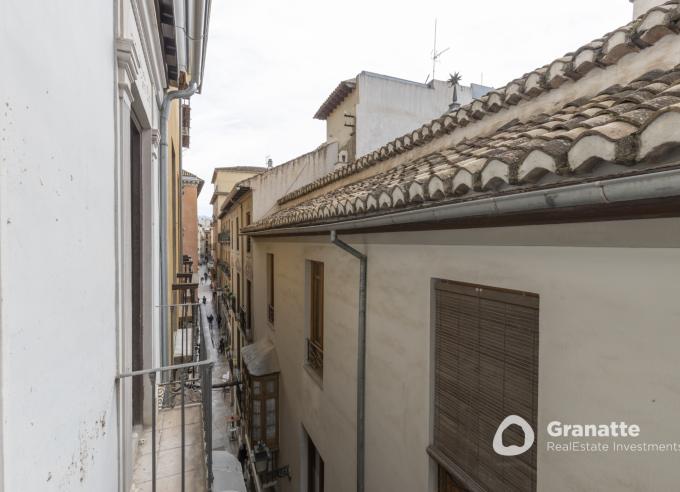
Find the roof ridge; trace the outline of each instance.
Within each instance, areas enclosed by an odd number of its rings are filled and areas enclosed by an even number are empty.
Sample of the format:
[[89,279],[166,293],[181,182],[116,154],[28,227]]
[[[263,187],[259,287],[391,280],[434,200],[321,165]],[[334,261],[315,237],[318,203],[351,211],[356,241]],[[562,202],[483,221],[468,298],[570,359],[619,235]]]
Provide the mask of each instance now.
[[344,185],[287,208],[283,208],[246,228],[246,232],[289,227],[340,222],[440,205],[472,202],[479,199],[561,187],[581,183],[660,171],[677,165],[677,153],[680,148],[680,136],[675,129],[680,128],[680,64],[666,70],[652,70],[625,84],[616,84],[588,98],[579,98],[547,113],[537,113],[526,121],[518,121],[490,135],[481,135],[457,142],[373,175]]
[[680,0],[671,0],[654,8],[630,22],[537,69],[511,81],[503,87],[494,90],[453,111],[448,112],[412,131],[385,144],[376,150],[357,159],[353,162],[287,194],[277,200],[278,205],[282,205],[348,176],[355,174],[378,163],[422,145],[440,136],[451,133],[456,129],[481,120],[504,109],[558,88],[568,80],[577,81],[595,68],[614,65],[627,54],[640,51],[651,46],[668,34],[677,34],[680,29],[677,22],[680,18]]

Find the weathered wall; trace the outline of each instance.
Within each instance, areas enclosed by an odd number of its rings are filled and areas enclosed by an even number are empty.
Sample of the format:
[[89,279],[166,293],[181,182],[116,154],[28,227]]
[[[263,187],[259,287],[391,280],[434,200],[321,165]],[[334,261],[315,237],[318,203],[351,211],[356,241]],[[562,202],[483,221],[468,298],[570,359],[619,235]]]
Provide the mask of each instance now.
[[[675,454],[547,453],[544,449],[547,422],[557,419],[574,423],[598,423],[622,420],[640,425],[645,441],[680,441],[680,423],[675,416],[680,405],[680,389],[672,375],[680,371],[680,362],[675,355],[680,311],[677,301],[677,279],[680,272],[680,222],[676,219],[656,220],[343,237],[368,255],[367,379],[366,424],[366,489],[376,492],[398,490],[433,490],[434,468],[425,451],[431,440],[431,278],[442,278],[532,292],[540,295],[539,429],[538,489],[547,492],[582,490],[672,490],[680,479]],[[320,237],[255,240],[255,329],[275,340],[281,367],[281,464],[291,464],[293,480],[289,486],[284,480],[284,491],[298,490],[306,474],[302,465],[301,426],[308,430],[326,463],[326,491],[354,491],[356,344],[358,261]],[[321,387],[304,369],[306,259],[325,262],[324,380]],[[266,321],[265,255],[268,251],[275,255],[277,304],[273,330]]]
[[266,172],[252,177],[248,182],[253,191],[254,198],[253,209],[253,223],[261,218],[274,212],[277,208],[276,200],[287,193],[307,184],[331,172],[337,162],[338,146],[337,142],[329,142],[320,146],[313,151],[302,155],[290,161],[272,168]]
[[2,369],[2,439],[4,475],[0,487],[7,491],[51,490],[118,491],[116,408],[116,299],[115,190],[114,105],[115,97],[114,9],[95,2],[53,2],[12,0],[0,2],[0,43],[11,48],[2,55],[5,74],[0,80],[0,322]]
[[[430,85],[363,72],[357,76],[358,98],[356,109],[356,158],[360,157],[379,148],[386,143],[420,127],[425,123],[439,117],[447,111],[452,100],[453,90],[447,82],[435,80],[434,85]],[[459,86],[457,94],[459,103],[464,105],[486,93],[489,89],[472,83],[472,87]]]

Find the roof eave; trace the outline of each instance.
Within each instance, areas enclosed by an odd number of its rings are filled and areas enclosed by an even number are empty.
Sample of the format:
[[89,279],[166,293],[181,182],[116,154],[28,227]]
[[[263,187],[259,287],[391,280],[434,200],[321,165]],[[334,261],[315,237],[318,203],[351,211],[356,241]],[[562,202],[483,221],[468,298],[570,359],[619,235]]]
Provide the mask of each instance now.
[[655,171],[604,180],[598,180],[555,188],[536,190],[461,202],[448,203],[434,206],[316,225],[307,225],[255,230],[244,229],[243,233],[252,236],[273,236],[318,234],[333,231],[353,231],[419,224],[434,224],[459,219],[466,219],[478,217],[501,217],[506,215],[545,211],[556,211],[578,207],[592,207],[648,200],[654,200],[680,197],[680,163],[671,169],[663,171]]

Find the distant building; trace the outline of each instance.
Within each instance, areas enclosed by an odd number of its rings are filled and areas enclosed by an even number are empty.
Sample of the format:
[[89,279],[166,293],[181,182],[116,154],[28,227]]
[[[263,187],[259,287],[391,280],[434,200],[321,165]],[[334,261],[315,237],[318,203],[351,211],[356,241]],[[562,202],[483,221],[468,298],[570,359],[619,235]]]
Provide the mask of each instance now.
[[197,273],[199,266],[199,262],[200,258],[198,250],[198,228],[197,199],[202,189],[204,182],[201,178],[185,170],[182,170],[182,252],[185,258],[190,257],[192,264],[192,271]]
[[213,279],[218,279],[218,269],[224,270],[228,254],[227,250],[229,243],[228,235],[224,224],[220,223],[219,218],[221,211],[227,197],[232,191],[237,183],[250,177],[262,173],[268,169],[266,167],[252,166],[233,166],[229,167],[215,167],[211,181],[214,186],[214,190],[210,203],[213,207],[211,239],[211,250],[209,255],[213,260],[213,267],[211,274]]
[[[276,463],[289,468],[292,479],[278,480],[281,492],[302,490],[367,491],[468,491],[677,490],[680,476],[673,453],[611,451],[611,447],[680,442],[677,340],[680,315],[677,280],[680,275],[680,36],[677,25],[680,2],[672,1],[642,13],[636,20],[419,127],[275,201],[277,210],[242,231],[238,241],[251,241],[253,296],[246,299],[248,337],[269,353],[276,350],[281,390],[271,415],[279,408]],[[551,443],[567,448],[573,440],[550,433],[550,421],[591,424],[624,421],[643,428],[641,439],[586,439],[610,447],[609,452],[558,452]],[[262,436],[262,423],[246,412],[245,423],[254,438]],[[522,455],[501,455],[497,446],[519,446],[529,443]],[[250,179],[255,211],[259,197],[255,185],[269,173]],[[509,416],[520,416],[527,427],[507,426]],[[361,131],[361,93],[357,107],[357,139]],[[641,0],[635,5],[643,11],[649,3]]]
[[[354,78],[340,82],[317,111],[313,118],[327,121],[327,141],[337,141],[339,148],[339,162],[346,163],[377,149],[388,141],[401,136],[420,127],[423,123],[439,117],[448,110],[453,98],[453,88],[446,81],[434,80],[426,84],[385,75],[363,71]],[[486,94],[493,88],[475,84],[468,86],[457,85],[457,103],[463,105]]]

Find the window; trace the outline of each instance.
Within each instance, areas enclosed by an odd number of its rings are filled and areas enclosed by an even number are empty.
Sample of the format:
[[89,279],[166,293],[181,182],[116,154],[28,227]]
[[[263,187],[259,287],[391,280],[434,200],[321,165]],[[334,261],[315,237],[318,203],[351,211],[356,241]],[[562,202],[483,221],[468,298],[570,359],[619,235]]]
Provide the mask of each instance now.
[[[492,449],[493,438],[501,422],[509,415],[517,415],[523,418],[536,430],[537,420],[538,342],[539,297],[534,294],[441,280],[435,282],[434,413],[434,439],[427,451],[439,465],[439,490],[444,492],[474,490],[503,491],[536,491],[536,442],[527,453],[511,457],[498,456]],[[504,444],[522,446],[525,436],[518,426],[511,426],[504,433]]]
[[274,323],[274,255],[268,252],[267,257],[267,292],[268,314],[268,319],[270,323]]
[[307,363],[313,369],[322,374],[323,370],[323,327],[324,321],[323,317],[324,303],[324,264],[320,262],[310,261],[310,324],[309,337],[307,341]]
[[247,414],[250,420],[250,437],[253,444],[263,440],[271,450],[278,449],[278,374],[256,377],[250,375],[246,373],[248,397],[246,403],[249,407]]
[[[246,252],[249,253],[251,252],[251,240],[250,236],[246,236]],[[246,226],[250,225],[251,223],[251,213],[247,211],[246,216]]]
[[324,462],[310,436],[307,436],[308,444],[307,454],[308,460],[307,466],[308,474],[308,486],[307,488],[308,492],[324,492]]
[[246,321],[245,332],[248,339],[252,339],[252,335],[251,331],[252,327],[252,285],[250,280],[246,280]]
[[241,240],[239,224],[239,219],[237,216],[236,221],[236,248],[238,252],[240,249],[240,240]]

